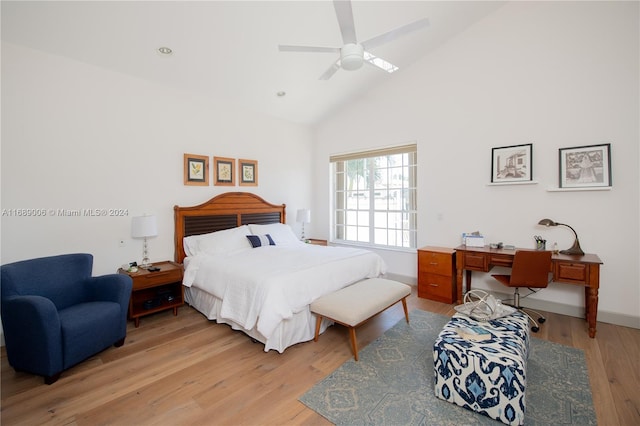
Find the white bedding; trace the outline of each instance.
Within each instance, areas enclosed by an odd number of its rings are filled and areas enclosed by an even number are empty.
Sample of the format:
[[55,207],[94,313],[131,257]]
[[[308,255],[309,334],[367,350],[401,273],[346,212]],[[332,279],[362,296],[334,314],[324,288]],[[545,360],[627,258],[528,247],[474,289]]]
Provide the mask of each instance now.
[[221,317],[248,330],[256,330],[268,340],[283,322],[306,310],[311,302],[321,296],[332,292],[362,279],[380,276],[385,273],[385,264],[380,256],[367,250],[339,247],[326,247],[300,243],[254,248],[238,249],[228,253],[206,254],[202,253],[185,258],[185,272],[183,284],[188,287],[193,287],[210,294],[221,301],[218,311]]

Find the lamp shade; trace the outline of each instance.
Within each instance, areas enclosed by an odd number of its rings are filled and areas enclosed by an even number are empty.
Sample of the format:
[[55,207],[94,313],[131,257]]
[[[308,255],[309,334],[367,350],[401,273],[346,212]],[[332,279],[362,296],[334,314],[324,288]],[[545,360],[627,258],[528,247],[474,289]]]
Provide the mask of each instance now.
[[559,224],[550,219],[548,219],[546,218],[539,221],[538,224],[541,225],[549,227],[550,226],[556,226]]
[[156,217],[153,215],[147,215],[143,216],[132,217],[132,225],[131,236],[134,238],[140,238],[153,237],[157,236],[157,226]]
[[299,222],[306,223],[310,223],[310,221],[311,213],[309,209],[298,209],[297,212],[296,221]]

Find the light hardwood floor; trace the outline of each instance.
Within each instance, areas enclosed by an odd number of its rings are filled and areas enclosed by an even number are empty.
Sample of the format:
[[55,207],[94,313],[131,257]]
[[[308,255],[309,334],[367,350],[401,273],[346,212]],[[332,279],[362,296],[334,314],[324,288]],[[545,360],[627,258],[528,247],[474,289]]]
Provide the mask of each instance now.
[[[329,424],[325,419],[299,402],[297,398],[351,357],[347,329],[337,325],[329,328],[318,341],[299,344],[279,354],[274,351],[266,353],[242,333],[208,321],[192,308],[185,306],[175,318],[170,311],[142,318],[138,329],[130,323],[125,345],[120,348],[112,347],[62,374],[58,382],[50,386],[44,385],[42,378],[14,371],[9,365],[3,347],[1,361],[1,419],[3,425],[59,424],[64,425],[128,425],[155,424],[160,425]],[[598,425],[640,425],[640,330],[598,323],[597,337],[589,340],[584,320],[550,313],[548,319],[536,337],[583,349],[586,355]],[[360,349],[404,317],[399,303],[370,321],[357,330]],[[409,307],[450,315],[453,306],[417,298],[415,292],[408,300]]]

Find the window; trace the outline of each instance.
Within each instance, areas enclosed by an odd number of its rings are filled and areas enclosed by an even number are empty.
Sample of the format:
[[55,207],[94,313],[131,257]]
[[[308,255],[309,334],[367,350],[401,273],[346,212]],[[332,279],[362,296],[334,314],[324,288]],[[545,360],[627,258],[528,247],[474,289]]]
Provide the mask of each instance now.
[[417,152],[415,143],[391,148],[334,156],[330,158],[333,181],[333,216],[332,220],[333,238],[336,242],[345,242],[376,246],[384,246],[398,248],[416,248],[417,216],[416,190]]

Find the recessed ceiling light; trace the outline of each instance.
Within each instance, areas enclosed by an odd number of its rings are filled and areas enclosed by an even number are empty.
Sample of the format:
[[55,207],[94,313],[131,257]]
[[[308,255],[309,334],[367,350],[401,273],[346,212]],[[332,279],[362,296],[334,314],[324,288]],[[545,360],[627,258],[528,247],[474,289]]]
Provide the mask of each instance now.
[[284,91],[279,91],[276,93],[278,97],[284,97],[286,94],[286,92]]
[[171,55],[172,53],[172,49],[168,47],[160,47],[156,50],[161,54],[166,55]]

